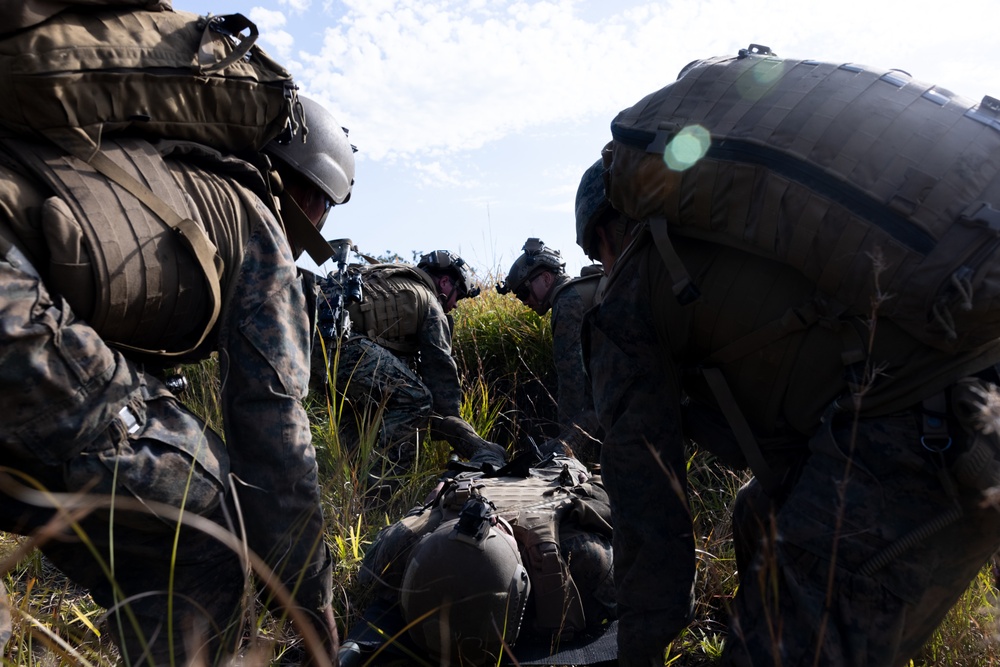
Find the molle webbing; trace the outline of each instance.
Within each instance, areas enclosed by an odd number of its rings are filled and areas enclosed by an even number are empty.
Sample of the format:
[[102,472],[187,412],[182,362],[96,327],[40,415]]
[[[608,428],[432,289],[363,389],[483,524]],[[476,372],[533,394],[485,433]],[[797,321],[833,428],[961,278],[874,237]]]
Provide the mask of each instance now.
[[[901,73],[852,65],[748,55],[704,60],[687,69],[681,78],[620,113],[612,123],[609,198],[616,209],[635,219],[666,218],[671,237],[684,236],[726,245],[787,264],[857,316],[867,314],[876,295],[890,295],[880,305],[880,316],[893,319],[920,341],[946,352],[970,350],[1000,337],[1000,312],[993,305],[1000,296],[1000,166],[1000,103],[987,98],[979,105]],[[700,158],[684,165],[671,165],[678,145],[701,146]],[[684,282],[680,266],[674,282]]]
[[427,275],[415,268],[403,265],[382,264],[364,268],[364,297],[360,304],[350,303],[349,310],[354,331],[399,354],[413,356],[418,352],[418,333],[428,306],[428,301],[436,292],[436,287]]
[[[134,351],[169,357],[187,355],[203,342],[215,323],[220,308],[224,263],[238,267],[247,232],[245,219],[230,208],[215,207],[206,222],[189,194],[178,182],[157,151],[148,142],[133,139],[105,140],[103,150],[92,156],[96,168],[47,145],[5,139],[7,150],[53,188],[59,197],[46,200],[40,225],[49,247],[48,283],[109,342]],[[177,167],[189,190],[198,187],[193,171],[204,181],[206,172]],[[204,200],[212,196],[213,188],[199,188],[197,194]],[[219,241],[228,256],[221,258],[211,236]]]
[[290,74],[257,46],[258,28],[241,14],[204,17],[181,11],[149,11],[132,7],[92,7],[85,11],[65,10],[27,29],[3,35],[0,39],[0,97],[0,124],[25,136],[43,136],[87,161],[109,135],[124,130],[150,139],[169,138],[198,142],[226,152],[254,154],[288,127],[297,96]]

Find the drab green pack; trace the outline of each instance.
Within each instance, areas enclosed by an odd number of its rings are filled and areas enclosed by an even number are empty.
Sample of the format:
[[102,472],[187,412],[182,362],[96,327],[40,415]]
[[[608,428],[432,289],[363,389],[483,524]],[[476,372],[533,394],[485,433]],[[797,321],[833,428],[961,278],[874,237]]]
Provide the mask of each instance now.
[[869,313],[873,299],[886,295],[879,312],[923,343],[948,353],[972,350],[1000,336],[1000,183],[1000,101],[986,97],[979,106],[945,89],[923,83],[898,70],[879,70],[865,66],[780,59],[751,48],[738,56],[713,58],[691,64],[679,79],[618,114],[611,126],[613,140],[603,153],[609,172],[608,195],[614,207],[633,218],[665,226],[671,237],[684,236],[729,246],[790,265],[856,316]]
[[131,7],[93,10],[67,9],[36,25],[0,38],[0,124],[19,134],[42,135],[87,162],[99,149],[102,135],[125,130],[150,138],[167,138],[199,142],[226,152],[257,151],[289,125],[296,89],[289,73],[255,45],[257,27],[240,14],[204,17],[177,11],[148,11]]

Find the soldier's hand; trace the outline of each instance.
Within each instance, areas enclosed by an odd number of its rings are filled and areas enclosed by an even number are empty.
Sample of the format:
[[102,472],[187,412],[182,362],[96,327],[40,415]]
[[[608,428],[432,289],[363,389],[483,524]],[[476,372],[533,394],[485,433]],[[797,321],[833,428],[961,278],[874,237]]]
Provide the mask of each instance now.
[[483,440],[478,449],[469,460],[471,464],[479,466],[484,472],[492,472],[501,468],[507,463],[506,450],[498,444]]

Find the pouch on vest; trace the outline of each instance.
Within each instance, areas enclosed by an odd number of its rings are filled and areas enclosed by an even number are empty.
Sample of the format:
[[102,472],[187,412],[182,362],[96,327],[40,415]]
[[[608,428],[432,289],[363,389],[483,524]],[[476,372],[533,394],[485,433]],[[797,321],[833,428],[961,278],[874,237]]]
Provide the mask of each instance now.
[[365,289],[361,303],[353,302],[348,305],[353,331],[400,355],[412,356],[418,353],[418,331],[428,304],[427,293],[436,294],[436,288],[428,275],[412,266],[392,264],[377,264],[361,269]]

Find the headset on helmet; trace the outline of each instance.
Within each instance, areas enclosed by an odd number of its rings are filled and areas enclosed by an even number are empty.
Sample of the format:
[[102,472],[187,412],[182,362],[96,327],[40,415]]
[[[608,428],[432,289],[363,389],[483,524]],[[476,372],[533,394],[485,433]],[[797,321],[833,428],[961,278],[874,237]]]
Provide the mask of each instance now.
[[478,286],[471,286],[472,278],[472,272],[465,260],[447,250],[436,250],[422,256],[418,262],[417,268],[433,274],[447,273],[453,277],[459,290],[459,298],[474,298],[480,294],[481,290]]
[[481,497],[472,497],[465,504],[458,519],[445,522],[415,545],[406,567],[400,594],[400,605],[411,639],[443,664],[496,664],[505,644],[513,645],[518,636],[530,589],[528,574],[522,563],[516,543],[506,522],[492,514],[491,509]]
[[598,259],[595,231],[597,224],[610,208],[606,193],[606,170],[603,163],[603,159],[599,159],[584,172],[577,191],[575,208],[576,214],[576,221],[577,243],[588,257],[592,259]]
[[298,98],[304,117],[303,129],[285,144],[273,139],[265,148],[265,152],[275,157],[305,177],[327,195],[333,204],[343,204],[349,200],[355,173],[354,147],[348,141],[347,132],[337,121],[335,117],[320,104],[299,94]]
[[520,298],[522,297],[518,293],[528,280],[540,269],[548,269],[558,274],[564,273],[565,262],[563,262],[559,251],[548,247],[538,238],[533,237],[528,239],[522,248],[523,252],[512,265],[504,281],[496,285],[496,290],[501,294],[514,293]]

